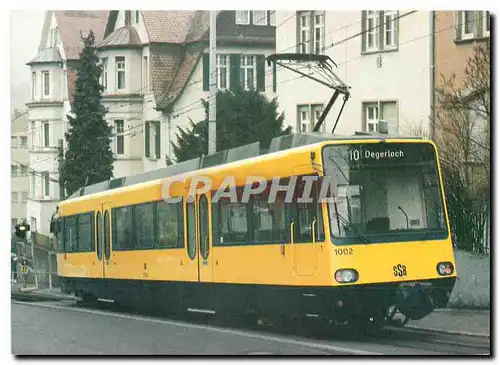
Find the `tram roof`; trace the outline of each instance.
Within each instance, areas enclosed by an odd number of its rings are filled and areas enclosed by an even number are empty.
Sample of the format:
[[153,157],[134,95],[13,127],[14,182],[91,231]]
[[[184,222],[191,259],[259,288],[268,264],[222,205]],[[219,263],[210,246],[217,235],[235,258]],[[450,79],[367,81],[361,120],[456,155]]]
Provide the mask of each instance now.
[[83,187],[72,194],[66,200],[119,188],[138,184],[180,174],[226,164],[259,156],[327,141],[371,140],[402,139],[411,139],[422,140],[422,137],[370,133],[366,132],[357,132],[353,135],[348,136],[325,133],[314,132],[312,133],[299,133],[281,136],[273,138],[268,149],[263,149],[258,142],[226,150],[220,151],[210,155],[206,155],[193,159],[162,168],[129,176],[117,178],[100,182],[95,184]]

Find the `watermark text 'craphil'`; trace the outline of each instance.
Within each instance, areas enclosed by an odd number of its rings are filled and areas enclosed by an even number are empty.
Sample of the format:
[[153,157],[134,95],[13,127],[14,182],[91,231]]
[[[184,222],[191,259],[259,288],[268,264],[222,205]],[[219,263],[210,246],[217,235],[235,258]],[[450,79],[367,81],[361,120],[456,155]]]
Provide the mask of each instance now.
[[[162,197],[166,202],[173,203],[181,202],[182,197],[180,192],[188,191],[188,202],[192,202],[195,196],[204,194],[214,191],[213,197],[211,202],[217,203],[221,198],[228,199],[232,203],[248,203],[251,197],[265,193],[269,203],[274,203],[281,192],[285,196],[284,203],[290,203],[295,200],[299,203],[312,203],[314,196],[314,201],[321,202],[334,202],[337,191],[337,185],[334,178],[330,176],[302,176],[298,186],[297,176],[291,176],[285,184],[279,177],[275,177],[269,180],[258,176],[248,176],[244,185],[242,193],[238,194],[235,178],[234,176],[226,176],[215,191],[211,180],[208,176],[194,176],[189,178],[183,175],[172,178],[166,178],[162,186]],[[183,189],[177,189],[177,193],[172,196],[171,191],[176,184],[180,184]],[[313,195],[313,185],[317,183],[316,188]]]

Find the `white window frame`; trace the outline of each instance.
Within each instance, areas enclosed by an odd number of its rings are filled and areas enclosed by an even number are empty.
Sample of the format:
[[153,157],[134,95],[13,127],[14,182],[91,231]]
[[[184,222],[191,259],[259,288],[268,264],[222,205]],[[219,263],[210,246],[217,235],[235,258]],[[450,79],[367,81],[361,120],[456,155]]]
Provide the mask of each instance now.
[[18,192],[16,191],[11,191],[11,202],[13,203],[17,203],[18,201]]
[[35,70],[34,72],[33,70],[32,75],[32,100],[35,100],[37,96],[37,77]]
[[252,79],[253,89],[257,89],[257,73],[256,56],[250,55],[241,55],[240,64],[240,81],[242,86],[244,90],[250,90],[249,84],[248,82],[249,78],[248,73],[249,70],[253,70],[253,75]]
[[[125,127],[124,120],[119,119],[115,119],[114,122],[115,141],[114,154],[118,156],[122,156],[125,155],[125,138],[124,133]],[[118,153],[118,139],[121,138],[123,142],[123,149],[122,153]]]
[[235,17],[236,17],[235,21],[237,25],[249,25],[250,23],[250,11],[248,10],[244,11],[235,11]]
[[[488,30],[487,25],[487,20],[490,19],[489,11],[484,11],[480,12],[480,13],[483,18],[482,21],[483,28],[482,31],[483,37],[490,37],[490,30]],[[490,24],[490,29],[491,27],[491,22]]]
[[31,133],[30,131],[31,137],[31,145],[32,149],[34,149],[36,145],[36,121],[31,121]]
[[149,154],[150,152],[149,158],[153,160],[157,160],[156,141],[156,127],[159,122],[157,121],[149,121]]
[[[367,103],[365,106],[365,111],[366,131],[369,132],[378,132],[379,118],[378,120],[379,112],[379,103],[375,102],[377,103]],[[373,111],[372,116],[371,118],[370,116],[370,111]],[[372,130],[370,130],[370,126],[374,126]]]
[[309,133],[310,129],[311,122],[310,107],[309,105],[300,105],[298,106],[299,112],[299,121],[298,125],[299,133]]
[[[373,51],[379,49],[379,30],[380,26],[379,21],[379,12],[374,10],[370,11],[366,11],[365,23],[366,34],[365,47],[366,51]],[[370,47],[369,38],[370,34],[373,38],[373,43]],[[370,27],[370,20],[373,20],[374,25]]]
[[[20,145],[22,147],[27,147],[28,145],[28,137],[26,136],[21,136],[20,139],[21,140]],[[25,141],[25,143],[22,142]]]
[[[220,90],[224,90],[229,89],[230,85],[229,86],[230,80],[230,55],[224,54],[217,54],[216,66],[217,68],[217,89]],[[225,85],[223,88],[222,83],[222,75],[225,74],[226,79]],[[221,73],[221,69],[224,70],[225,68],[225,71]]]
[[474,31],[474,27],[476,23],[475,21],[471,24],[471,31],[472,32],[468,33],[465,32],[466,28],[465,26],[466,22],[466,13],[468,12],[472,15],[471,19],[475,20],[475,12],[476,11],[460,11],[460,18],[459,20],[461,24],[461,39],[464,40],[473,39],[474,37],[475,32]]
[[269,14],[269,25],[271,26],[275,26],[276,24],[276,12],[275,10],[271,10]]
[[[117,56],[116,58],[115,56],[116,82],[116,89],[117,91],[121,91],[125,90],[127,86],[126,77],[126,60],[124,56]],[[122,88],[119,87],[119,77],[120,73],[123,73],[123,84],[124,84]]]
[[43,147],[46,148],[50,148],[50,126],[49,122],[44,122],[42,123],[43,131]]
[[105,91],[107,91],[108,83],[108,58],[106,57],[101,59],[101,62],[103,69],[101,77],[101,84],[103,87]]
[[[317,54],[321,54],[324,48],[325,36],[324,37],[325,31],[324,33],[325,27],[325,14],[322,12],[314,12],[313,15],[313,23],[314,27],[313,36],[313,42],[312,42],[314,49],[314,53]],[[316,19],[319,15],[321,22],[317,23]],[[317,35],[317,31],[319,28],[319,40],[318,42]],[[319,48],[318,50],[318,46],[319,44]]]
[[[299,15],[299,53],[305,54],[310,53],[311,45],[310,35],[311,29],[311,21],[310,17],[309,12],[299,12],[298,17]],[[304,26],[303,22],[304,18],[306,23]],[[305,39],[303,38],[305,34]]]
[[[323,104],[312,104],[311,107],[312,125],[312,129],[316,123],[317,123],[323,112],[324,108]],[[321,131],[324,132],[326,131],[326,120],[324,120],[321,126]]]
[[[50,92],[50,73],[48,70],[44,70],[43,72],[42,70],[42,96],[45,97],[50,97],[51,93]],[[48,85],[47,90],[48,88],[48,93],[45,93],[47,83]]]
[[[383,12],[383,39],[384,49],[392,49],[397,47],[396,41],[397,25],[395,18],[398,16],[398,11],[387,10]],[[386,36],[388,31],[390,31],[390,43],[387,43],[387,38]],[[390,17],[389,21],[386,17]]]
[[11,148],[17,148],[17,136],[11,136]]
[[267,11],[265,10],[260,10],[256,11],[252,11],[252,15],[253,17],[252,22],[254,25],[263,26],[267,26],[268,22],[268,18]]

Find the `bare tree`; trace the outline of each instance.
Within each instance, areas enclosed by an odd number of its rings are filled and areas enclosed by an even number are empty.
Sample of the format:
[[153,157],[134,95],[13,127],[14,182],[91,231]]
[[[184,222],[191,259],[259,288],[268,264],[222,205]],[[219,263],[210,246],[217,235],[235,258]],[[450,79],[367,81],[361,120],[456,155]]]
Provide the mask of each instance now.
[[490,216],[490,185],[490,142],[491,120],[490,75],[490,44],[488,40],[486,43],[474,45],[472,56],[467,60],[463,82],[458,84],[454,73],[447,79],[442,76],[442,85],[436,89],[436,103],[434,124],[435,132],[434,139],[439,148],[440,160],[444,175],[446,193],[453,235],[457,246],[472,251],[484,252],[485,225]]

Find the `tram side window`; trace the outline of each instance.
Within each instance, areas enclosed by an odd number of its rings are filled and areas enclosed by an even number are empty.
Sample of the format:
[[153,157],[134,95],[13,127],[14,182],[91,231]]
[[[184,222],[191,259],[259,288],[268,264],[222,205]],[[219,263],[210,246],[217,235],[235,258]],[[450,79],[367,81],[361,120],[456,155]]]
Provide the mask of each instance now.
[[154,203],[148,203],[146,204],[138,205],[134,207],[135,210],[133,215],[134,219],[134,226],[136,247],[139,249],[152,248],[155,240],[154,231]]
[[227,197],[219,200],[217,207],[217,218],[214,227],[214,245],[219,245],[243,243],[248,242],[248,213],[247,215],[248,205],[245,203],[231,203]]
[[78,243],[77,248],[78,252],[89,252],[93,251],[94,247],[94,242],[93,238],[94,234],[93,213],[86,213],[78,216]]
[[[300,176],[297,181],[293,202],[288,204],[290,217],[295,220],[294,230],[296,242],[313,242],[313,237],[316,241],[320,241],[324,240],[324,232],[321,205],[318,201],[321,185],[318,181],[313,182],[309,194],[305,188],[305,181]],[[313,236],[313,225],[314,227],[314,237]],[[306,201],[300,199],[308,199]]]
[[253,210],[252,221],[253,241],[257,243],[278,242],[285,242],[287,236],[286,231],[285,202],[284,204],[285,193],[279,192],[276,196],[275,202],[269,202],[269,195],[268,192],[253,196],[252,202]]
[[73,216],[69,217],[64,217],[64,252],[77,252],[77,216]]
[[176,203],[166,202],[162,200],[157,203],[157,237],[156,246],[159,248],[180,248],[184,247],[183,227],[183,223],[182,200]]
[[113,245],[115,249],[134,249],[135,247],[133,229],[133,207],[127,206],[113,209],[114,228]]

